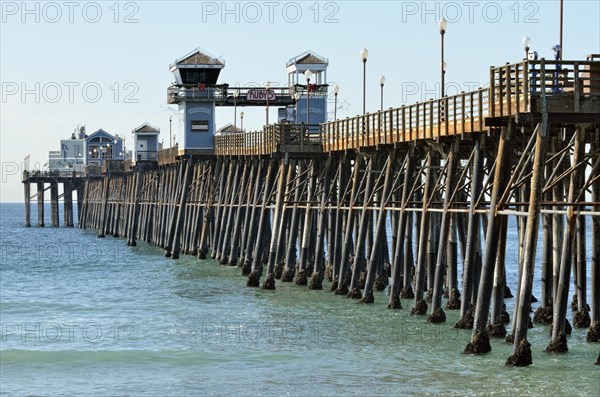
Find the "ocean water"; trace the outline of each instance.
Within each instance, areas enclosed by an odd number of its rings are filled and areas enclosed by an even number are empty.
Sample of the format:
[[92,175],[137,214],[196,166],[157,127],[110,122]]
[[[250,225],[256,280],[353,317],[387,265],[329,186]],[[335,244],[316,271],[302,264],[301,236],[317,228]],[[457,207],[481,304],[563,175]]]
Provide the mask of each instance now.
[[[247,288],[237,269],[183,255],[179,260],[164,258],[161,249],[140,242],[137,247],[127,247],[124,240],[114,238],[98,239],[95,231],[72,228],[25,228],[22,204],[1,204],[0,209],[0,319],[1,327],[0,362],[0,395],[54,396],[59,395],[129,396],[186,395],[221,396],[346,396],[447,395],[451,396],[508,395],[597,396],[600,391],[600,367],[592,365],[600,351],[600,345],[585,342],[586,330],[574,329],[567,354],[556,355],[543,352],[549,340],[548,327],[537,325],[527,335],[532,344],[534,365],[527,368],[508,368],[503,365],[512,348],[501,340],[493,340],[491,353],[480,357],[461,354],[470,337],[470,331],[452,329],[459,313],[447,310],[448,322],[436,325],[427,324],[424,317],[409,316],[412,301],[402,301],[404,310],[387,310],[387,295],[376,292],[374,305],[363,305],[325,291],[314,291],[288,283],[277,282],[276,292]],[[507,276],[515,291],[515,266],[508,264]],[[511,319],[513,299],[506,300]],[[32,205],[32,221],[37,217]]]

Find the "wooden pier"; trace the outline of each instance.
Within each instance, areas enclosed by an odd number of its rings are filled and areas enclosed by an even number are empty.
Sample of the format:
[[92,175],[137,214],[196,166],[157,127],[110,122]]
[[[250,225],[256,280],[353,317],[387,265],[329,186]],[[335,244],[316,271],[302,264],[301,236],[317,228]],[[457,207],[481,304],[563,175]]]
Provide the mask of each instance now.
[[[275,289],[277,280],[323,290],[323,280],[328,279],[333,293],[373,304],[375,290],[389,289],[388,308],[402,309],[401,299],[412,299],[411,313],[433,323],[446,322],[445,310],[459,310],[461,319],[455,327],[472,329],[472,339],[464,351],[477,354],[491,351],[490,338],[506,338],[515,346],[508,365],[524,366],[533,363],[527,333],[530,321],[551,324],[552,332],[547,351],[564,353],[568,349],[566,336],[571,326],[567,318],[568,297],[573,273],[575,289],[573,326],[589,328],[587,341],[600,342],[600,62],[597,57],[579,61],[527,61],[490,68],[489,88],[313,126],[284,124],[268,125],[263,131],[215,135],[215,153],[196,153],[177,148],[159,152],[158,161],[129,165],[109,161],[101,172],[66,179],[50,176],[24,175],[27,222],[29,226],[30,183],[37,183],[39,225],[43,225],[44,184],[50,184],[52,202],[58,202],[56,183],[65,184],[65,223],[69,226],[67,207],[72,191],[77,189],[79,227],[97,229],[99,237],[109,235],[126,238],[130,246],[140,239],[164,248],[166,256],[193,255],[240,267],[248,286]],[[506,241],[509,215],[516,217],[519,243],[517,261],[508,261]],[[533,283],[541,283],[541,308],[530,318]],[[506,286],[505,269],[509,266],[519,267],[518,286]],[[504,300],[512,288],[516,305],[512,316],[505,312]],[[542,237],[542,263],[535,262],[539,233]],[[542,280],[534,280],[534,267],[542,266]],[[586,248],[586,232],[591,226],[592,246]],[[58,212],[53,204],[52,224],[58,225]],[[586,280],[588,265],[592,274],[591,287]],[[587,252],[592,252],[592,262],[585,261]]]

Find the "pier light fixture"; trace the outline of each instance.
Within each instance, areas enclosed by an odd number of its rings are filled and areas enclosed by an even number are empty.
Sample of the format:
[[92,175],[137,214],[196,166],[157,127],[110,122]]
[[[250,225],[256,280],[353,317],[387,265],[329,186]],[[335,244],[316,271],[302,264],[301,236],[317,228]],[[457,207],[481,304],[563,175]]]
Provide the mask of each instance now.
[[240,93],[238,89],[237,89],[233,91],[234,107],[234,132],[236,132],[237,114],[237,98],[238,98]]
[[308,127],[310,121],[309,117],[310,111],[310,80],[312,76],[312,72],[310,70],[306,70],[304,74],[307,84],[307,118],[306,116],[307,121],[306,123]]
[[244,131],[243,128],[243,122],[244,114],[243,110],[240,114],[241,123],[241,127],[240,128],[242,132]]
[[364,47],[361,51],[361,58],[363,62],[366,62],[368,57],[368,50],[365,48]]
[[334,121],[337,121],[337,102],[339,90],[339,86],[336,84],[333,90],[334,96]]
[[385,76],[381,75],[379,81],[381,90],[380,111],[383,111],[383,98],[384,98],[383,94],[385,82]]
[[365,48],[363,48],[360,53],[363,64],[363,115],[366,114],[366,64],[368,56],[368,50]]
[[439,29],[441,34],[444,34],[447,28],[447,23],[448,25],[447,19],[446,21],[444,17],[442,17],[439,22],[438,25],[439,25]]
[[525,52],[525,57],[526,61],[528,59],[528,55],[530,48],[531,43],[531,39],[529,36],[525,36],[522,40]]
[[271,86],[271,82],[269,81],[268,80],[265,84],[266,92],[266,126],[270,125],[269,124],[269,99]]

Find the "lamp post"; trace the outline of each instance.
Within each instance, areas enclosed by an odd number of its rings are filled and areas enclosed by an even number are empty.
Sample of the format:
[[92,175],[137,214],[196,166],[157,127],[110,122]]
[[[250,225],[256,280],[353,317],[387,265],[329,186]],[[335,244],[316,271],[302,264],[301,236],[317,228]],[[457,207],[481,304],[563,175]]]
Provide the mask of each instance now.
[[266,91],[266,124],[267,128],[269,124],[269,97],[271,85],[271,81],[267,81],[265,85]]
[[563,0],[560,0],[560,25],[559,42],[561,50],[559,56],[560,54],[560,59],[562,62],[562,58],[563,38]]
[[169,124],[170,140],[170,147],[172,147],[173,146],[172,141],[172,114],[169,118]]
[[243,110],[240,114],[241,123],[241,127],[240,128],[242,132],[244,131],[243,128],[243,120],[244,114]]
[[306,116],[307,121],[306,124],[309,125],[309,121],[310,121],[309,117],[310,109],[310,80],[312,76],[312,72],[310,70],[306,70],[304,74],[306,79],[307,85],[307,118]]
[[339,91],[339,87],[337,84],[334,88],[333,93],[334,91],[334,121],[337,121],[337,100]]
[[525,60],[529,59],[528,58],[528,54],[530,49],[531,42],[531,38],[529,36],[525,36],[522,40],[525,52]]
[[300,93],[296,92],[294,93],[295,105],[295,111],[296,109],[295,120],[298,125],[299,123],[298,124],[299,119],[298,108],[298,104],[300,97]]
[[368,56],[368,50],[364,47],[361,51],[361,57],[363,64],[363,116],[366,112],[366,64]]
[[234,125],[233,123],[234,128],[234,132],[236,132],[237,114],[237,98],[239,95],[239,90],[237,89],[233,91],[234,105]]
[[381,94],[380,107],[380,111],[383,111],[383,98],[384,98],[383,94],[384,92],[385,76],[381,75],[379,81],[381,89]]
[[439,29],[441,37],[441,66],[440,64],[441,70],[441,97],[443,98],[445,95],[445,79],[444,56],[444,37],[447,27],[447,21],[442,17],[439,22]]

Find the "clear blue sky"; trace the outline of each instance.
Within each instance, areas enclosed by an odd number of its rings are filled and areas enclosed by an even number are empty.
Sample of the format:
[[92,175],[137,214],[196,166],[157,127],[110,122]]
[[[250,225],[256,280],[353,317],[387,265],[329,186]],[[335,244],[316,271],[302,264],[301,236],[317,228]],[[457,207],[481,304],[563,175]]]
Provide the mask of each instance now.
[[[168,142],[170,112],[166,104],[166,89],[173,80],[167,66],[176,59],[199,46],[224,59],[226,65],[219,82],[244,85],[268,81],[286,83],[286,60],[310,49],[329,58],[328,81],[340,85],[338,117],[354,116],[361,111],[362,64],[359,51],[365,46],[369,51],[367,70],[367,112],[379,108],[379,75],[386,75],[385,107],[395,107],[432,98],[439,89],[440,39],[437,22],[442,14],[449,22],[446,36],[447,92],[466,91],[488,83],[490,66],[519,61],[523,56],[522,38],[528,34],[541,57],[552,58],[552,46],[559,41],[559,1],[368,1],[310,1],[204,2],[116,1],[31,2],[1,1],[0,74],[2,86],[0,133],[2,173],[0,202],[22,202],[21,165],[24,156],[31,154],[31,168],[46,163],[48,150],[59,150],[59,138],[68,138],[76,126],[85,124],[89,133],[101,128],[111,133],[125,136],[131,148],[131,130],[146,121],[160,128],[164,142]],[[600,2],[593,0],[565,0],[564,25],[564,59],[584,59],[587,54],[600,52]],[[259,129],[264,120],[264,108],[246,108],[244,122],[245,129]],[[220,108],[217,113],[217,127],[233,121],[233,108]]]

